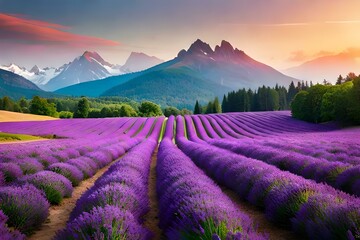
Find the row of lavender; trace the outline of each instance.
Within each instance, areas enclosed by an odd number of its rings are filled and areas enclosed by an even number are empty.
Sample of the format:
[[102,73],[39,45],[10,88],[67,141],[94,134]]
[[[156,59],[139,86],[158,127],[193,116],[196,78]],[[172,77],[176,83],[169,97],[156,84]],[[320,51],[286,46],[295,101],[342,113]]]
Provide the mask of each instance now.
[[[360,136],[360,130],[355,130],[352,132],[346,131],[324,132],[301,134],[294,134],[288,133],[269,138],[261,136],[261,139],[243,138],[239,140],[235,139],[231,135],[225,134],[221,131],[221,126],[229,126],[223,122],[219,122],[220,128],[211,123],[212,116],[186,116],[185,120],[188,126],[192,126],[192,121],[198,133],[193,135],[189,134],[191,140],[197,142],[205,141],[217,146],[251,158],[257,159],[304,177],[319,182],[323,182],[348,193],[360,196],[360,138],[354,139],[351,137],[355,135]],[[322,146],[328,150],[321,155],[324,157],[316,156],[311,156],[313,151],[309,150],[306,152],[301,148],[302,152],[296,151],[300,148],[293,144],[301,141],[303,139],[307,139],[308,148],[314,148],[319,150]],[[239,133],[248,125],[239,123],[238,127],[233,126],[233,130]],[[225,118],[230,116],[224,115],[214,116]],[[348,146],[343,148],[344,144],[353,146],[350,150]],[[325,130],[321,126],[319,130]],[[198,134],[201,139],[196,138]],[[270,128],[265,128],[267,132]],[[237,116],[243,116],[241,113]],[[291,151],[294,147],[295,151]],[[342,141],[346,143],[339,143]]]
[[[31,129],[33,135],[39,135],[39,132],[49,134],[60,134],[64,137],[70,137],[74,139],[50,140],[46,142],[36,143],[1,145],[2,151],[2,160],[0,164],[0,210],[7,216],[7,225],[19,230],[25,234],[30,234],[44,222],[48,215],[49,204],[59,204],[63,197],[71,197],[73,186],[77,186],[81,181],[94,175],[100,169],[119,157],[147,136],[137,132],[141,129],[148,131],[157,119],[153,118],[148,119],[119,119],[118,122],[100,126],[96,124],[89,128],[73,129],[72,135],[66,135],[66,129],[74,127],[73,122],[64,122],[56,128],[52,128],[55,122],[57,125],[59,121],[51,121],[47,122],[49,126],[43,125],[42,129],[32,128],[28,123],[24,123],[27,129]],[[83,140],[84,132],[97,132],[90,138]],[[17,129],[21,128],[21,123],[14,126]],[[87,124],[76,124],[76,128]],[[107,129],[112,125],[112,132]],[[74,134],[75,130],[79,131],[78,135]],[[47,159],[42,161],[39,159]]]
[[[167,239],[267,239],[267,237],[257,233],[257,229],[250,217],[237,208],[234,204],[221,190],[218,186],[185,155],[172,143],[173,133],[174,118],[172,115],[168,120],[164,137],[159,147],[157,169],[157,192],[159,200],[159,207],[160,226],[164,231]],[[180,130],[183,125],[178,127]]]
[[121,159],[112,165],[77,202],[75,207],[71,214],[67,227],[63,230],[57,233],[55,239],[149,239],[152,235],[142,224],[144,216],[149,209],[148,188],[148,180],[152,153],[157,145],[160,132],[162,127],[163,119],[159,118],[153,125],[150,121],[139,132],[139,136],[147,136],[147,139],[132,149]]
[[[311,239],[344,239],[359,236],[360,222],[360,214],[359,199],[345,194],[325,185],[316,183],[280,170],[262,162],[226,151],[207,144],[209,142],[214,145],[253,157],[258,158],[284,169],[291,170],[299,175],[305,167],[308,172],[301,175],[323,182],[333,183],[332,185],[356,194],[360,174],[356,165],[337,162],[331,162],[302,155],[291,154],[272,151],[264,146],[253,144],[257,141],[244,139],[238,140],[229,134],[223,135],[227,127],[231,127],[233,131],[239,134],[245,128],[239,129],[224,122],[218,121],[219,126],[210,123],[213,118],[231,118],[225,115],[215,115],[211,116],[199,116],[185,117],[187,133],[191,142],[185,139],[178,132],[177,137],[178,146],[200,167],[220,183],[234,190],[243,198],[264,209],[269,219],[284,224],[291,222],[292,228],[300,233],[306,232]],[[178,117],[178,126],[183,125],[182,119]],[[218,140],[224,137],[228,140]],[[328,139],[324,136],[323,140]]]

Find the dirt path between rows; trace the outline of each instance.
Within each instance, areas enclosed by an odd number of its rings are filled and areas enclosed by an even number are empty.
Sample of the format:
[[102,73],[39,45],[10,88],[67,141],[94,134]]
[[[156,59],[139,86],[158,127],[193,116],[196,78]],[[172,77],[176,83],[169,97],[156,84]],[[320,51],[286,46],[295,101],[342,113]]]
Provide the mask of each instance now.
[[153,234],[153,239],[162,239],[162,230],[158,227],[159,221],[158,212],[159,210],[158,205],[158,201],[156,187],[156,182],[157,176],[156,172],[157,158],[158,147],[157,147],[152,156],[150,168],[149,183],[149,187],[148,192],[150,203],[150,210],[145,216],[144,226],[150,230],[154,235]]
[[254,206],[246,202],[240,200],[236,193],[229,189],[225,187],[221,186],[222,191],[237,205],[239,209],[240,209],[245,213],[249,215],[258,226],[259,231],[264,233],[268,233],[270,240],[300,240],[304,239],[297,235],[293,232],[289,230],[280,227],[266,219],[264,212],[263,212]]
[[28,238],[30,240],[49,240],[53,238],[58,230],[64,229],[69,218],[70,214],[75,206],[76,202],[83,194],[86,191],[93,186],[96,180],[107,171],[110,166],[114,163],[118,161],[117,159],[107,166],[101,169],[92,177],[81,182],[79,186],[75,187],[71,198],[64,198],[60,205],[54,205],[50,207],[49,212],[49,216],[45,222],[41,227],[41,228]]

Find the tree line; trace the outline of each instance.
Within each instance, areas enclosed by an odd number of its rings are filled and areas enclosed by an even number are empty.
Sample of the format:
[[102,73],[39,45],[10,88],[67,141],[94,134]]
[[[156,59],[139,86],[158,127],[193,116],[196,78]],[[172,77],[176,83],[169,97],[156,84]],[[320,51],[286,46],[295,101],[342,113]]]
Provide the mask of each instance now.
[[31,99],[22,98],[18,100],[14,100],[7,96],[2,97],[4,98],[0,98],[0,110],[4,110],[23,113],[29,113],[39,115],[43,115],[62,118],[93,118],[116,117],[131,117],[142,116],[146,117],[163,115],[163,111],[160,106],[152,102],[146,101],[139,103],[126,99],[125,102],[118,101],[125,99],[115,98],[88,98],[84,97],[78,98],[48,98],[48,99],[37,96],[35,96]]
[[4,110],[23,113],[29,113],[39,115],[43,115],[62,118],[94,118],[117,117],[150,117],[154,116],[189,115],[193,113],[186,109],[179,109],[175,107],[167,107],[163,109],[157,104],[149,101],[144,101],[140,103],[130,100],[126,98],[116,97],[88,98],[84,97],[78,98],[42,98],[38,96],[35,96],[31,99],[22,98],[16,101],[6,96],[0,99],[0,110]]
[[276,85],[274,88],[264,86],[260,87],[256,90],[248,89],[243,88],[236,91],[232,91],[224,95],[221,105],[219,101],[217,96],[213,101],[209,101],[207,105],[201,106],[197,100],[194,108],[194,114],[222,113],[231,112],[265,111],[288,110],[290,109],[290,104],[292,100],[298,92],[309,89],[314,84],[310,81],[310,85],[306,82],[302,81],[297,83],[297,86],[292,81],[288,88],[281,86]]
[[292,117],[311,122],[318,123],[332,121],[337,121],[344,125],[356,125],[360,124],[360,75],[358,76],[350,72],[346,78],[344,78],[340,75],[335,86],[328,83],[322,85],[318,84],[308,89],[298,92],[291,104]]

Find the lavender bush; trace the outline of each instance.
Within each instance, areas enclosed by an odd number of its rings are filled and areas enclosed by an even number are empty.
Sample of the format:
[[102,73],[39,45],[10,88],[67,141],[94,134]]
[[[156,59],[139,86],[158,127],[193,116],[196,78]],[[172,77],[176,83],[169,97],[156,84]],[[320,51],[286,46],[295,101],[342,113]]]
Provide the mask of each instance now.
[[23,240],[25,239],[25,235],[21,234],[19,231],[15,230],[11,230],[8,228],[6,223],[8,219],[8,218],[0,209],[0,236],[2,240]]
[[57,173],[50,171],[41,171],[32,175],[26,176],[18,181],[21,183],[28,183],[33,185],[37,188],[44,191],[47,199],[51,204],[59,204],[64,197],[71,197],[73,190],[72,184],[68,179],[61,175]]
[[49,170],[62,175],[71,181],[72,185],[75,186],[79,185],[79,183],[83,180],[84,176],[82,172],[76,167],[66,163],[56,163],[49,166],[48,169]]
[[9,226],[21,231],[21,232],[25,234],[29,234],[38,228],[46,219],[48,215],[49,203],[46,199],[43,192],[39,190],[32,185],[25,185],[20,187],[14,186],[0,187],[0,208],[5,214],[9,218],[7,222]]
[[21,169],[17,164],[13,163],[0,163],[0,170],[4,176],[5,182],[10,183],[8,182],[12,182],[15,180],[16,180],[22,176],[23,176],[23,173]]
[[[236,239],[236,236],[241,236],[242,239],[264,239],[267,238],[257,233],[251,219],[245,214],[239,211],[231,201],[222,193],[220,188],[201,171],[178,149],[173,144],[170,139],[171,134],[165,134],[166,138],[161,142],[158,154],[157,177],[157,191],[159,198],[160,226],[165,232],[166,236],[170,239]],[[165,129],[168,131],[172,127]]]
[[150,239],[151,235],[150,232],[140,225],[135,223],[136,221],[131,213],[120,209],[114,206],[107,206],[103,207],[96,207],[89,213],[86,212],[81,215],[69,223],[68,223],[66,228],[58,233],[55,238],[57,240],[69,240],[73,239],[76,240],[99,239]]

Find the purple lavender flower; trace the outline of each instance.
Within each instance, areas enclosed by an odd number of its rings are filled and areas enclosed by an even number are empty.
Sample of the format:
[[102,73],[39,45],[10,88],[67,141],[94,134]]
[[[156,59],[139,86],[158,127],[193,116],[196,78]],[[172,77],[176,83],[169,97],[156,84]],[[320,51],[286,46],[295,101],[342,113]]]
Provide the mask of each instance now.
[[47,217],[50,204],[46,199],[43,192],[39,190],[32,185],[25,185],[18,187],[14,186],[0,187],[0,208],[9,218],[7,222],[9,226],[19,230],[23,233],[28,234],[32,232],[36,229],[45,221]]
[[44,169],[43,165],[36,159],[35,158],[27,157],[26,158],[20,159],[16,162],[20,167],[24,174],[33,174],[40,171]]
[[67,228],[59,232],[58,232],[55,238],[57,240],[68,240],[75,239],[73,240],[102,239],[150,239],[151,235],[149,231],[140,225],[138,222],[130,212],[122,210],[114,206],[106,206],[104,207],[99,207],[95,208],[89,213],[86,212],[67,224]]
[[83,180],[84,176],[82,172],[77,168],[76,167],[66,163],[56,163],[54,164],[53,164],[48,167],[48,170],[58,173],[62,175],[71,181],[72,185],[75,186],[79,185],[79,183]]
[[16,230],[11,230],[7,227],[6,223],[8,219],[8,218],[0,209],[0,236],[2,240],[24,240],[25,238],[25,236],[18,231]]
[[5,182],[10,183],[8,182],[12,182],[15,180],[16,180],[22,176],[23,176],[23,173],[21,169],[17,164],[13,163],[0,163],[0,170],[3,174],[5,179]]
[[87,161],[84,161],[83,157],[79,158],[81,159],[77,158],[71,159],[66,162],[66,163],[76,167],[81,170],[84,175],[84,179],[86,179],[93,176],[96,173],[97,167],[94,168],[89,165]]
[[115,206],[121,209],[125,209],[132,213],[137,219],[148,211],[148,202],[142,197],[147,193],[138,193],[135,189],[123,184],[113,183],[114,184],[109,184],[94,191],[86,197],[79,200],[71,216],[71,220],[75,218],[84,212],[89,212],[95,207],[103,207],[107,205]]
[[211,239],[215,236],[225,240],[229,233],[235,233],[240,232],[245,238],[250,235],[256,236],[260,239],[266,239],[266,237],[256,233],[256,229],[248,216],[237,209],[230,199],[222,193],[221,189],[200,170],[196,166],[193,162],[174,146],[169,137],[167,137],[161,142],[158,154],[157,175],[157,192],[159,197],[160,215],[160,227],[166,232],[166,236],[170,239]]
[[44,191],[47,199],[51,204],[59,204],[64,197],[71,197],[73,189],[71,182],[65,177],[57,173],[50,171],[41,171],[32,175],[28,175],[18,181],[21,183],[29,183],[33,185],[39,189]]
[[5,178],[4,174],[0,171],[0,187],[5,185]]

